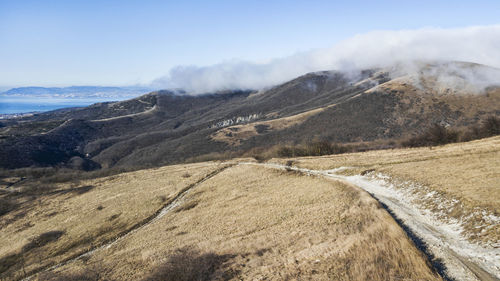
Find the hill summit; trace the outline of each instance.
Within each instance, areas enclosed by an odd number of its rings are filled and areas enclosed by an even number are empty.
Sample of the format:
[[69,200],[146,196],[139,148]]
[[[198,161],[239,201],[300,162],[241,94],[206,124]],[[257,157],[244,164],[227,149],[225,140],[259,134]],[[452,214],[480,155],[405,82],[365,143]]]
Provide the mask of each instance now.
[[320,140],[341,143],[354,143],[397,140],[419,133],[435,124],[458,127],[474,124],[487,117],[500,115],[500,70],[482,65],[464,62],[418,62],[389,67],[346,72],[328,71],[310,73],[271,88],[258,91],[238,90],[196,95],[175,91],[157,91],[126,101],[95,104],[84,108],[56,110],[27,117],[0,121],[0,155],[0,166],[4,168],[17,168],[33,166],[67,166],[83,169],[94,169],[100,167],[144,167],[215,158],[225,154],[240,155],[267,150],[280,145],[293,145]]

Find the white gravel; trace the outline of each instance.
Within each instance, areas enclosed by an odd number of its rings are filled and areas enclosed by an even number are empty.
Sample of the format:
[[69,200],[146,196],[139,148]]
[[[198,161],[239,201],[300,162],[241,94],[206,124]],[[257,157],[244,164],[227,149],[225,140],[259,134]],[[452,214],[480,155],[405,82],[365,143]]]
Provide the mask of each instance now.
[[[420,239],[425,243],[428,250],[445,265],[447,276],[457,280],[498,280],[500,276],[500,250],[498,243],[488,244],[471,243],[463,234],[461,221],[454,219],[443,220],[443,215],[434,213],[414,203],[422,194],[414,192],[413,188],[419,188],[418,185],[405,184],[403,187],[392,184],[389,176],[381,174],[346,176],[337,173],[348,168],[344,167],[331,170],[313,170],[276,164],[242,163],[245,164],[260,165],[272,168],[293,170],[343,181],[359,187],[371,194],[377,200],[382,203]],[[491,217],[491,214],[484,213],[484,217],[489,218],[490,227],[498,227],[498,217]],[[436,193],[429,190],[424,196],[438,200],[444,199],[438,198]],[[459,204],[453,200],[448,201],[442,204]]]

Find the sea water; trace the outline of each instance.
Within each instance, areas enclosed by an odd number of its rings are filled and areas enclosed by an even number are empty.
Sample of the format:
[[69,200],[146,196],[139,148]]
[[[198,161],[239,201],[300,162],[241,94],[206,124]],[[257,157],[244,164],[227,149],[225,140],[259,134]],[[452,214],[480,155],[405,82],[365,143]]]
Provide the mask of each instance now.
[[62,98],[40,97],[35,98],[29,97],[0,97],[0,114],[13,114],[17,113],[40,112],[49,111],[57,109],[72,107],[84,107],[98,102],[115,101],[119,99],[115,98],[104,98],[100,97],[86,98]]

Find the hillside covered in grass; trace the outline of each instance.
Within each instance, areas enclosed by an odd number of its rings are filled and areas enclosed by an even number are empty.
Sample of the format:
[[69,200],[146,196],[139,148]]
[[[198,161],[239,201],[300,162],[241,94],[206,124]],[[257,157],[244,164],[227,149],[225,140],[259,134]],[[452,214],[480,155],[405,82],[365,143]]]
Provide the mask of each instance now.
[[[500,102],[499,81],[487,77],[500,77],[500,70],[482,65],[458,62],[429,62],[417,64],[412,71],[397,66],[381,69],[377,68],[353,72],[325,71],[306,74],[290,81],[261,91],[243,90],[226,91],[197,95],[176,91],[157,91],[127,101],[95,104],[89,107],[58,110],[20,118],[0,120],[0,156],[0,169],[14,169],[32,167],[53,167],[80,170],[94,170],[102,168],[135,169],[182,163],[232,158],[246,156],[273,156],[279,147],[304,145],[315,142],[339,143],[350,146],[352,151],[397,147],[402,143],[412,146],[432,144],[432,139],[417,137],[436,127],[465,133],[446,135],[438,144],[494,135],[500,132],[498,121]],[[484,135],[481,131],[467,132],[471,128],[479,127],[489,119],[496,120],[495,134]]]
[[[190,280],[203,277],[216,280],[243,279],[387,280],[442,280],[437,267],[377,200],[357,186],[334,180],[285,169],[277,169],[245,159],[230,161],[168,166],[78,181],[69,181],[44,187],[43,192],[33,192],[33,183],[4,178],[2,182],[13,181],[9,188],[2,187],[1,200],[12,205],[0,217],[2,244],[0,248],[0,269],[2,278],[17,280],[35,274],[36,280],[80,280],[85,277],[95,280]],[[484,140],[435,148],[402,149],[282,160],[270,160],[267,164],[278,163],[320,170],[349,167],[344,173],[354,175],[380,172],[398,180],[419,183],[449,199],[460,202],[462,212],[479,209],[493,215],[498,216],[499,150],[498,137]],[[466,221],[464,234],[473,242],[498,243],[498,232],[478,216],[478,221]],[[451,210],[447,215],[451,218],[459,219],[465,214]],[[421,202],[432,212],[440,213],[428,202]]]

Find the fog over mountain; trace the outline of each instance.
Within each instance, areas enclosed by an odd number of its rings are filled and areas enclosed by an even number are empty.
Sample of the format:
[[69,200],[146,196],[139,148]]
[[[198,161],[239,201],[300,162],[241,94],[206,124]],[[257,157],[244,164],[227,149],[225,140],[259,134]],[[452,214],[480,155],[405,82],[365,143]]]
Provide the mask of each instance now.
[[[484,64],[500,68],[500,58],[497,53],[500,46],[500,25],[490,25],[448,29],[430,27],[421,29],[392,31],[384,30],[360,34],[340,42],[332,47],[300,53],[287,57],[274,59],[264,63],[258,63],[241,60],[232,60],[209,66],[178,66],[171,69],[168,75],[155,80],[152,85],[158,88],[182,88],[191,93],[201,93],[232,89],[259,89],[273,86],[308,72],[324,70],[336,70],[347,72],[362,69],[391,66],[397,64],[405,68],[405,74],[413,68],[418,69],[414,64],[429,61],[464,61]],[[471,72],[462,74],[478,78],[481,85],[488,85],[491,80],[497,82],[499,77],[498,73],[478,73]]]

